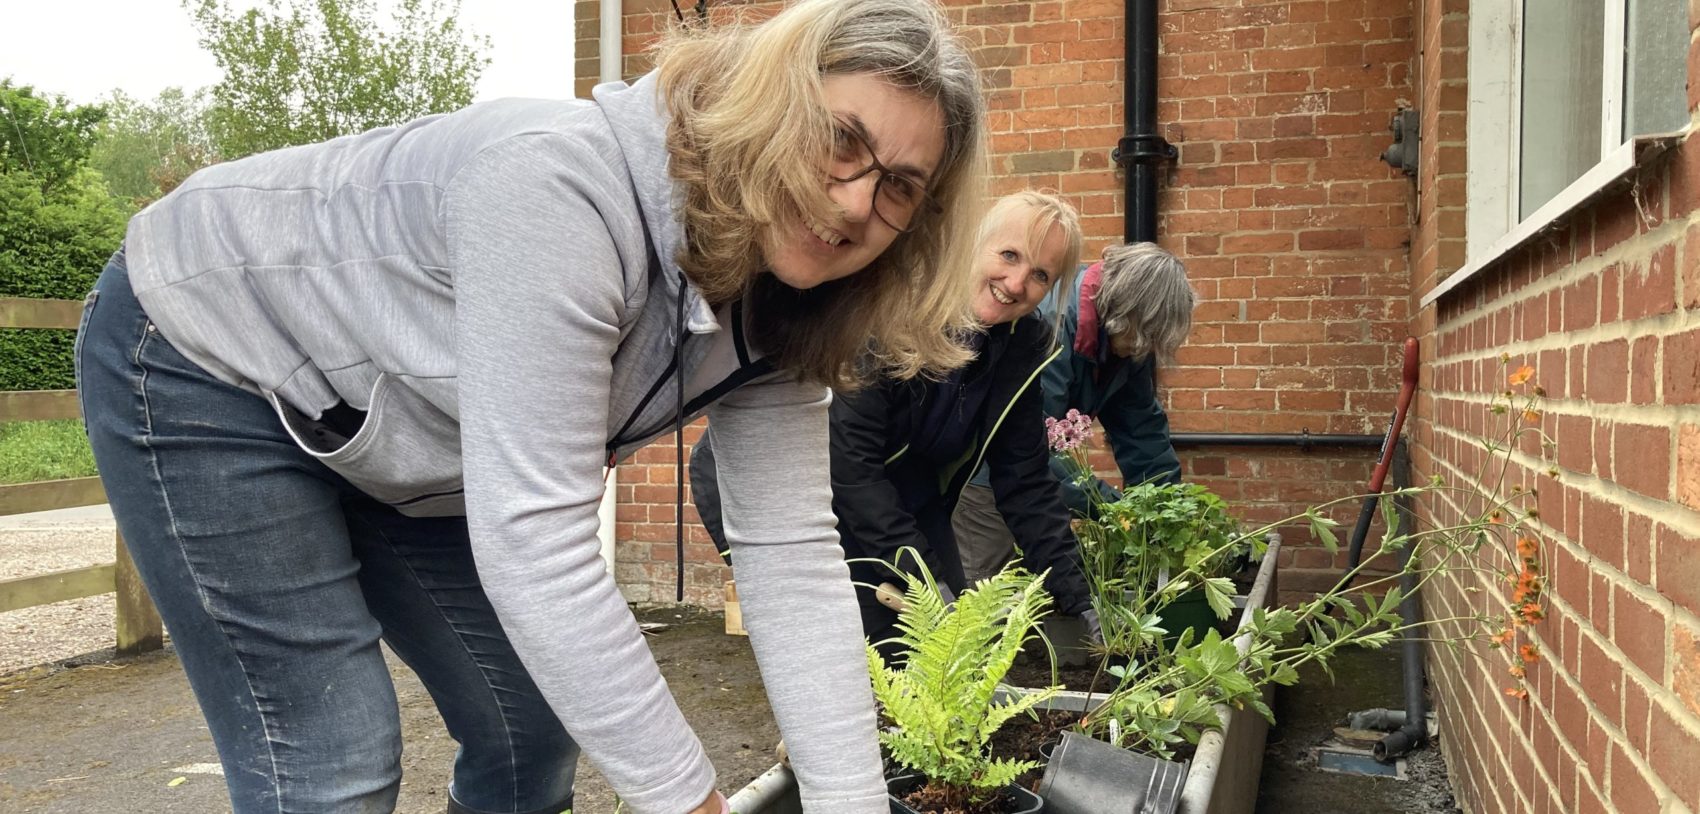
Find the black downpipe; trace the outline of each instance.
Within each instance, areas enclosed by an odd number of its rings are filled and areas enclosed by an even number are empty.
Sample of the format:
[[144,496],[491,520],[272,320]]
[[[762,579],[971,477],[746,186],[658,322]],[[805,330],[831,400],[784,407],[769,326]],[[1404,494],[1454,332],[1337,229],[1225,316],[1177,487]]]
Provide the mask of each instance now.
[[1161,162],[1174,158],[1175,151],[1157,131],[1157,113],[1158,0],[1124,0],[1124,114],[1126,130],[1112,158],[1124,167],[1125,189],[1124,216],[1124,235],[1127,242],[1154,242],[1157,237],[1157,207],[1158,173]]
[[[1425,683],[1426,679],[1426,665],[1419,631],[1414,628],[1422,621],[1417,574],[1407,566],[1416,546],[1408,544],[1399,552],[1400,580],[1403,596],[1399,610],[1402,624],[1403,686],[1405,697],[1406,719],[1404,724],[1373,746],[1373,754],[1378,761],[1389,762],[1427,743]],[[1396,489],[1407,486],[1409,463],[1406,447],[1402,442],[1395,450],[1394,473]],[[1416,521],[1409,495],[1401,494],[1395,500],[1401,521],[1409,527]]]

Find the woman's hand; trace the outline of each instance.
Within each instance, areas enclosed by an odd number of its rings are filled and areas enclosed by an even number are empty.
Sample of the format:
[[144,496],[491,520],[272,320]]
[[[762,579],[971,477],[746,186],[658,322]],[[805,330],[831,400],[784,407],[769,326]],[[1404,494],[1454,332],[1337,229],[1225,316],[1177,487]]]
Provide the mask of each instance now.
[[713,790],[701,804],[686,814],[730,814],[728,799],[717,790]]

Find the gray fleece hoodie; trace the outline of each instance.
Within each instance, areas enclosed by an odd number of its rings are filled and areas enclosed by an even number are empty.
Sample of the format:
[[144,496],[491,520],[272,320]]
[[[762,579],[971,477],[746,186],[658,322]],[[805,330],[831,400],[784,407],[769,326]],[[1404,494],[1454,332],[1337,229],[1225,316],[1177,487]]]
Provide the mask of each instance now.
[[[684,241],[665,149],[666,114],[653,77],[596,87],[593,101],[502,100],[311,146],[283,150],[208,168],[133,219],[126,240],[131,280],[144,310],[178,349],[216,376],[268,398],[304,449],[369,493],[409,514],[466,514],[480,576],[513,645],[565,726],[634,812],[677,814],[699,803],[716,783],[714,769],[669,693],[629,611],[597,554],[602,465],[673,427],[682,380],[689,418],[706,411],[716,432],[725,521],[752,643],[809,812],[885,812],[886,805],[859,619],[830,509],[826,389],[751,365],[732,325],[738,309],[711,310],[673,262]],[[353,438],[335,436],[316,420],[339,400],[369,412]],[[683,370],[673,370],[680,296],[685,302]]]

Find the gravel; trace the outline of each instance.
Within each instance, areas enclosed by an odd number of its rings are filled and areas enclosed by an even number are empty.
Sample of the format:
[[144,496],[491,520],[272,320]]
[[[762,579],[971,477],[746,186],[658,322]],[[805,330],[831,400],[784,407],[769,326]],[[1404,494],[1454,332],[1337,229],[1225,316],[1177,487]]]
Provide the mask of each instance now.
[[[109,511],[103,506],[0,518],[0,580],[113,562],[116,530]],[[0,674],[58,662],[114,645],[114,599],[109,594],[0,613]]]

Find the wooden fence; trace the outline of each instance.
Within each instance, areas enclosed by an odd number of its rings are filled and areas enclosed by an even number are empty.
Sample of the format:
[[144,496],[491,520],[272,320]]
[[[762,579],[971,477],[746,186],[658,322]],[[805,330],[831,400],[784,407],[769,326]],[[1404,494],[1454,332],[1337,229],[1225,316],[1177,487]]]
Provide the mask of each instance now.
[[[0,580],[0,613],[61,601],[116,592],[116,650],[125,655],[161,648],[164,629],[157,613],[139,579],[121,535],[115,535],[115,562],[45,574]],[[107,502],[99,477],[85,477],[0,486],[0,516],[101,504]],[[0,329],[76,329],[81,316],[80,301],[0,298]],[[0,392],[0,421],[74,419],[80,416],[75,390]]]

